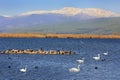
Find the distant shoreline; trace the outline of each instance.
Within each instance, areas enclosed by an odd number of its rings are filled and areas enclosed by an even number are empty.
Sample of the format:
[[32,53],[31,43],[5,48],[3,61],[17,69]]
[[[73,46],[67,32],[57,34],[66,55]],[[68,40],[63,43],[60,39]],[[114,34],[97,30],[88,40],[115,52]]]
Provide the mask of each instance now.
[[41,33],[0,33],[0,38],[94,38],[105,39],[109,38],[107,39],[120,39],[120,34],[105,34],[107,35],[103,34],[59,34],[45,33],[47,34]]

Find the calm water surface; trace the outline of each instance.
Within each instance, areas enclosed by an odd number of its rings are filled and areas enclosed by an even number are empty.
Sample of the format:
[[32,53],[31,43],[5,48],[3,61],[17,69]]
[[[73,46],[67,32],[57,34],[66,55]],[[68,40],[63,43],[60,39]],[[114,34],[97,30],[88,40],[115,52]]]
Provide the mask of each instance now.
[[[72,55],[41,55],[35,54],[37,55],[23,54],[0,54],[0,80],[120,80],[120,39],[53,39],[49,38],[43,39],[33,38],[28,39],[22,38],[0,38],[0,51],[3,51],[7,49],[33,49],[38,50],[36,49],[42,48],[46,50],[54,49],[55,50],[60,50],[58,49],[67,50],[71,50],[76,52],[78,54]],[[78,64],[77,64],[76,60],[81,58],[84,57],[85,57],[85,63],[80,65],[80,72],[76,73],[70,73],[68,69],[73,67],[77,67]],[[98,53],[101,54],[101,60],[99,61],[94,61],[92,58],[92,57],[97,55]],[[25,67],[23,66],[27,65],[27,72],[25,73],[20,72],[19,69]],[[109,55],[107,56],[105,56],[102,54],[108,50],[109,51]],[[97,69],[94,68],[97,67]]]

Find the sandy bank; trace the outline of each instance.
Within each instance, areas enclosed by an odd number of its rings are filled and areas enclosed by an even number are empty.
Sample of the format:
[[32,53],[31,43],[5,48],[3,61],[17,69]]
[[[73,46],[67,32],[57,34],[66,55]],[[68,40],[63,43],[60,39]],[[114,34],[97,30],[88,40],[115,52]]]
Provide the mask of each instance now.
[[120,39],[120,34],[111,34],[107,35],[101,34],[49,34],[35,33],[2,33],[1,32],[0,37],[4,38],[2,37],[7,38],[7,37],[14,38],[114,38],[112,39],[116,38]]

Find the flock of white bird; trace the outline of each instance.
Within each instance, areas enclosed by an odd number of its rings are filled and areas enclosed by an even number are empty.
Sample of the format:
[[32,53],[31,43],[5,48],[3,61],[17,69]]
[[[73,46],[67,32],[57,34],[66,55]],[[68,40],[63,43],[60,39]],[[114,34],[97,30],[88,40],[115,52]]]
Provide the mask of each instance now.
[[[80,64],[83,63],[84,63],[85,59],[86,58],[83,58],[75,61],[79,63],[77,68],[71,68],[70,67],[69,72],[80,72]],[[24,68],[20,68],[19,71],[25,73],[26,73],[27,69],[27,65],[26,64]],[[100,60],[101,57],[99,53],[98,55],[93,57],[93,59],[97,61]],[[108,55],[108,51],[104,53],[102,54],[106,56]]]
[[[77,68],[71,68],[70,67],[69,72],[80,72],[80,64],[83,63],[84,63],[85,59],[83,58],[81,59],[77,60],[75,60],[79,63]],[[98,55],[93,57],[92,56],[93,60],[99,61],[101,58],[100,54],[97,54]],[[108,51],[104,53],[102,54],[106,56],[108,55]]]

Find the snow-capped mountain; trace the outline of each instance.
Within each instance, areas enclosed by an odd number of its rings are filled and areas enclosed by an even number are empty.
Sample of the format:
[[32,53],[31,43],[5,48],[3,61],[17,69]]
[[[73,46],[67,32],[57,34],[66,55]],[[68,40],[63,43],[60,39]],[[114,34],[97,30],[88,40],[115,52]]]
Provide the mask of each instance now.
[[[95,29],[96,30],[104,29],[104,27],[108,27],[112,25],[113,27],[116,23],[117,25],[115,27],[116,29],[114,30],[118,30],[119,25],[118,25],[120,22],[120,18],[116,18],[119,17],[120,17],[120,14],[105,10],[97,8],[83,8],[85,9],[78,8],[67,7],[57,10],[48,10],[32,11],[20,14],[20,15],[10,17],[4,16],[0,16],[0,32],[46,32],[65,33],[65,32],[72,33],[70,32],[75,33],[75,32],[80,33],[79,31],[81,30],[84,32],[91,32]],[[98,27],[100,28],[97,27],[101,25],[102,28]],[[115,19],[112,18],[116,17],[115,18]],[[109,31],[109,29],[106,30]],[[107,20],[108,22],[105,21]],[[90,28],[93,27],[95,28]],[[76,31],[77,29],[78,31]],[[99,32],[101,32],[100,30]],[[87,28],[87,31],[86,30]]]
[[35,14],[47,14],[51,13],[52,14],[60,14],[68,16],[73,16],[83,14],[88,15],[94,17],[100,18],[101,17],[116,17],[120,16],[120,14],[119,14],[109,11],[97,8],[82,8],[84,9],[80,8],[66,7],[63,8],[58,10],[46,10],[34,11],[23,13],[20,15],[23,16]]

